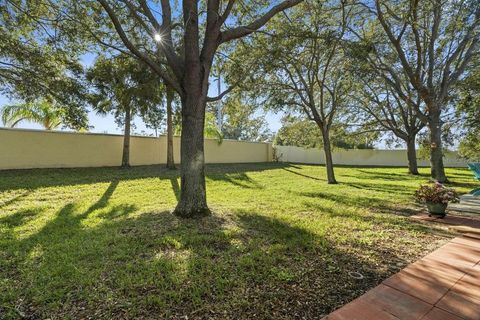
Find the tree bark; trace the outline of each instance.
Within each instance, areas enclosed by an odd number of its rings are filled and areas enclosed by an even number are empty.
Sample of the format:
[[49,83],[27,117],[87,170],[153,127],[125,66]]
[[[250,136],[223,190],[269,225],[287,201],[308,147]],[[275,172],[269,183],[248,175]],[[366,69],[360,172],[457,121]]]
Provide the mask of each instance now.
[[123,150],[121,167],[124,168],[128,168],[130,165],[129,161],[130,149],[130,142],[131,120],[131,109],[129,104],[125,108],[125,114],[124,133]]
[[172,102],[174,93],[171,87],[167,85],[166,87],[167,89],[166,95],[167,103],[167,159],[167,168],[170,169],[175,169],[173,145],[173,123],[172,116],[173,118],[172,106]]
[[192,218],[205,216],[210,214],[207,204],[204,165],[204,124],[205,118],[206,96],[199,92],[201,90],[200,85],[196,92],[188,91],[182,99],[182,124],[181,147],[181,188],[180,199],[174,212],[175,215],[185,218]]
[[[202,7],[201,15],[198,11],[199,1],[185,0],[181,2],[181,11],[175,10],[183,19],[183,40],[177,43],[184,45],[181,54],[176,53],[172,35],[173,29],[170,1],[164,0],[160,1],[162,23],[156,20],[158,15],[147,6],[144,1],[140,1],[140,8],[129,1],[121,1],[127,6],[111,6],[116,1],[97,0],[105,11],[111,21],[116,32],[127,49],[151,68],[181,96],[182,104],[181,168],[181,178],[182,182],[180,200],[174,213],[183,217],[190,217],[209,214],[206,199],[204,168],[204,123],[210,71],[216,51],[221,44],[249,35],[262,27],[277,14],[299,3],[303,0],[285,0],[275,5],[268,5],[267,10],[247,25],[240,25],[221,32],[222,27],[228,19],[236,1],[229,1],[223,9],[219,1],[207,1],[207,8]],[[159,46],[167,61],[167,70],[158,61],[157,52],[150,54],[143,50],[144,45],[137,45],[134,37],[130,33],[130,20],[125,20],[119,11],[135,18],[139,24],[147,34],[151,34],[151,25],[165,33],[166,43]],[[199,29],[199,22],[203,24]],[[146,23],[141,19],[147,19]]]
[[418,169],[416,152],[415,141],[415,135],[412,136],[414,137],[411,136],[406,140],[407,148],[408,166],[409,174],[415,175],[419,175]]
[[429,122],[428,124],[430,132],[430,153],[431,173],[431,177],[437,181],[443,183],[448,181],[445,172],[443,161],[443,155],[441,134],[442,132],[440,116],[440,112],[432,111],[437,109],[430,108],[431,112]]
[[331,147],[329,133],[328,129],[322,129],[323,145],[324,149],[326,166],[327,178],[328,184],[337,184],[335,177]]

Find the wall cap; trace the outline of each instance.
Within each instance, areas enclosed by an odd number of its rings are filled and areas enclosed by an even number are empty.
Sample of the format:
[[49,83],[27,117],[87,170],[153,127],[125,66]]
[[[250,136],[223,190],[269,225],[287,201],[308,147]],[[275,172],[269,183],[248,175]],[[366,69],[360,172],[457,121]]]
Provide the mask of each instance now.
[[[123,137],[123,134],[102,133],[90,132],[82,132],[70,131],[54,130],[34,129],[20,128],[16,128],[0,127],[0,130],[9,131],[18,131],[39,133],[58,134],[63,134],[86,135],[108,136]],[[271,142],[247,141],[231,139],[223,139],[223,141],[241,142],[248,143],[253,143],[271,145]],[[161,137],[166,137],[166,135],[160,135],[157,137],[152,136],[136,135],[131,135],[131,137],[138,138],[157,139]],[[216,139],[210,138],[204,138],[204,140],[211,140],[216,141]],[[180,136],[173,136],[176,138],[180,138]]]

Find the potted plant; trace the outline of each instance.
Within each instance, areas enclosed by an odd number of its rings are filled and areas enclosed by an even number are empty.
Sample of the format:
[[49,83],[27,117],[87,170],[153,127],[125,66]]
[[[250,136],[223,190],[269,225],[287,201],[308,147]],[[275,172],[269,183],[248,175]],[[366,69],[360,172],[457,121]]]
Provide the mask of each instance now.
[[436,182],[434,184],[428,185],[421,185],[419,189],[415,193],[415,197],[418,202],[425,203],[427,207],[430,216],[434,215],[442,218],[446,215],[445,211],[449,202],[459,202],[459,197],[455,190],[446,187],[440,183]]

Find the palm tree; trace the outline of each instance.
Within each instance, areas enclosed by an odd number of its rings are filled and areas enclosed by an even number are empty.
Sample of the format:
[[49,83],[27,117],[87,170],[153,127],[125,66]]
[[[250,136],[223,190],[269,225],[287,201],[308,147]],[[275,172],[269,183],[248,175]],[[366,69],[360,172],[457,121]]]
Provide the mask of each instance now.
[[216,139],[219,145],[223,142],[223,135],[216,122],[215,114],[211,113],[212,112],[207,112],[205,116],[205,120],[204,133],[205,138]]
[[[207,111],[205,115],[204,133],[204,137],[207,138],[212,139],[216,139],[218,144],[220,145],[223,141],[223,135],[221,131],[218,127],[216,121],[215,114],[212,113]],[[179,136],[180,134],[181,136],[182,129],[181,125],[178,124],[178,120],[180,119],[177,119],[177,123],[174,127],[175,127],[175,135]]]
[[12,128],[18,125],[18,123],[24,120],[40,124],[47,130],[53,130],[57,128],[62,124],[63,114],[62,110],[56,107],[54,103],[45,99],[42,99],[34,101],[11,105],[7,105],[0,109],[0,115],[4,125]]

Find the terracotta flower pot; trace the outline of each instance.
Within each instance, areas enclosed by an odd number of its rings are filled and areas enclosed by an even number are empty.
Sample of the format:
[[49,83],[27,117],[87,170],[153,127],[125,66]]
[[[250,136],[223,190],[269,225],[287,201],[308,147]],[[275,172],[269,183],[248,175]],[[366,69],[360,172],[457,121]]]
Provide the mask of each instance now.
[[430,212],[430,216],[432,215],[441,217],[442,219],[446,214],[446,212],[447,204],[442,203],[438,203],[428,202],[426,203],[429,214]]

